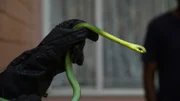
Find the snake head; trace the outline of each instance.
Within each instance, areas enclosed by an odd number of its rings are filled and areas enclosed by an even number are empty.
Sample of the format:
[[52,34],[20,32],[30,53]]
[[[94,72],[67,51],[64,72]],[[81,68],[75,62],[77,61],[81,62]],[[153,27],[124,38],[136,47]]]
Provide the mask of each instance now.
[[133,50],[134,50],[140,53],[146,53],[146,49],[142,46],[137,44],[131,43],[129,47],[130,48]]

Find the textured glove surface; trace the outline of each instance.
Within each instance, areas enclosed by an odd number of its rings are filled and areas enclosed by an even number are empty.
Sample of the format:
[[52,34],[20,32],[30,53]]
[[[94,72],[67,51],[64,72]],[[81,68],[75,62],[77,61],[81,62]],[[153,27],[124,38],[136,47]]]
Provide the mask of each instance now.
[[34,94],[35,95],[23,95],[17,98],[15,98],[9,101],[41,101],[41,98],[38,96]]

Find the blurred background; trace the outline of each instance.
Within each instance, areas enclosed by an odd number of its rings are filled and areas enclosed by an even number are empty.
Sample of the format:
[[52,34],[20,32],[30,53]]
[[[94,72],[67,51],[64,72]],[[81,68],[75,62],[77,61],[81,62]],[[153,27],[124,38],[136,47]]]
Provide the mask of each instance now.
[[[146,28],[149,21],[154,17],[162,13],[172,9],[176,6],[176,0],[0,0],[0,71],[3,71],[8,64],[16,57],[26,50],[35,47],[49,32],[53,28],[62,21],[75,18],[84,20],[124,40],[142,45],[143,45],[144,37],[146,33]],[[142,71],[141,54],[137,53],[118,44],[112,42],[100,36],[99,42],[95,43],[88,40],[85,49],[85,59],[84,64],[81,68],[74,64],[75,73],[82,90],[82,101],[144,101],[142,77]],[[65,73],[63,73],[56,76],[53,81],[51,86],[48,90],[49,97],[43,101],[70,101],[72,90],[70,85],[67,80]]]

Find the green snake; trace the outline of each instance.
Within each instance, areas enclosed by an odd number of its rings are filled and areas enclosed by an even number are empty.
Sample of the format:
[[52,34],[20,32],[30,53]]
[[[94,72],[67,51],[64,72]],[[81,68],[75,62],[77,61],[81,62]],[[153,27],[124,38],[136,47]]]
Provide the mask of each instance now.
[[[76,25],[73,29],[83,28],[87,28],[100,35],[110,40],[120,44],[129,48],[140,53],[145,53],[146,51],[146,49],[144,47],[137,44],[135,44],[125,41],[114,36],[94,26],[87,23],[80,23]],[[69,81],[73,89],[73,95],[71,101],[79,101],[80,99],[81,94],[81,90],[78,82],[75,77],[75,75],[73,70],[72,63],[70,58],[70,54],[68,53],[67,53],[65,61],[66,70],[66,74]],[[0,101],[8,101],[8,100],[1,98],[0,97]]]
[[[129,48],[140,53],[145,53],[146,51],[146,50],[143,46],[136,44],[131,43],[118,38],[98,28],[94,26],[87,23],[81,23],[77,24],[74,28],[74,29],[83,28],[87,28],[92,31],[110,40],[120,44]],[[79,101],[80,99],[81,94],[81,90],[77,80],[76,80],[73,70],[72,63],[70,58],[70,54],[68,53],[67,53],[65,62],[66,68],[66,74],[69,81],[73,89],[73,95],[71,101]]]

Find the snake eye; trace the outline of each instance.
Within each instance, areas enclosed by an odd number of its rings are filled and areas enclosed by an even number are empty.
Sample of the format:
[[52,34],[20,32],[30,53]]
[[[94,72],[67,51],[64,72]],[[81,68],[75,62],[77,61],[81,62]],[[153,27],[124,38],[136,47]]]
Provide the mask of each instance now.
[[145,53],[147,51],[142,47],[137,47],[137,50],[142,53]]
[[138,50],[140,51],[144,50],[140,47],[138,47]]

